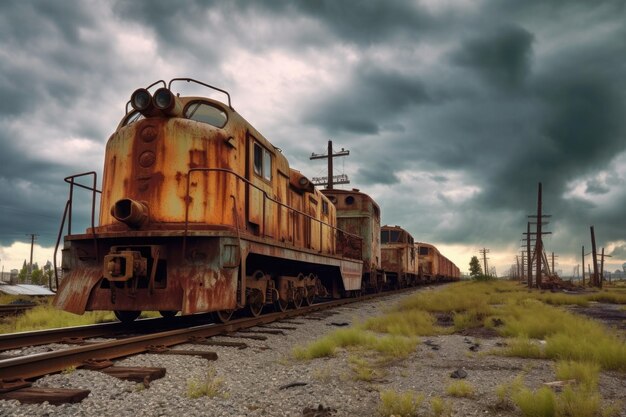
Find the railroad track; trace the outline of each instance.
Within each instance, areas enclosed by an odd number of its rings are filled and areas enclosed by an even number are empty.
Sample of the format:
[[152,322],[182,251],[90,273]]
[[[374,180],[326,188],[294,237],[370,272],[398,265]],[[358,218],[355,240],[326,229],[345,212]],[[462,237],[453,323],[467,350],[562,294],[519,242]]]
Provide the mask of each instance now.
[[0,304],[0,317],[19,314],[31,309],[37,305],[36,303],[24,303],[22,304]]
[[110,338],[125,334],[139,334],[192,326],[202,323],[206,323],[209,319],[210,314],[198,314],[187,316],[179,316],[172,318],[159,318],[138,320],[130,323],[113,322],[90,325],[25,332],[5,334],[0,335],[0,352],[20,348],[56,343],[81,344],[85,339],[99,337]]
[[[56,351],[0,360],[0,399],[18,399],[23,402],[38,402],[47,401],[51,403],[78,402],[88,395],[90,391],[73,392],[77,390],[53,390],[49,392],[41,389],[31,388],[28,380],[74,368],[99,369],[114,376],[146,383],[165,374],[165,368],[131,369],[114,367],[112,360],[136,354],[147,353],[198,355],[210,360],[217,360],[217,353],[202,351],[182,351],[171,347],[182,344],[211,345],[218,344],[209,340],[213,336],[228,335],[255,327],[348,304],[368,300],[379,295],[374,294],[356,298],[335,300],[283,312],[265,314],[255,318],[243,318],[234,320],[224,324],[204,324],[101,342],[90,343]],[[144,322],[162,322],[164,319],[142,320],[133,326],[111,323],[106,325],[86,326],[71,329],[72,334],[81,334],[80,338],[102,336],[104,332],[123,332]],[[39,343],[45,339],[51,340],[63,333],[61,328],[48,331],[42,331],[40,336],[21,335],[21,339],[31,338]],[[12,335],[3,335],[5,347],[19,342],[10,341]],[[408,290],[407,289],[380,294],[384,296]],[[244,337],[255,338],[254,334],[248,334]],[[233,346],[242,345],[234,341]]]

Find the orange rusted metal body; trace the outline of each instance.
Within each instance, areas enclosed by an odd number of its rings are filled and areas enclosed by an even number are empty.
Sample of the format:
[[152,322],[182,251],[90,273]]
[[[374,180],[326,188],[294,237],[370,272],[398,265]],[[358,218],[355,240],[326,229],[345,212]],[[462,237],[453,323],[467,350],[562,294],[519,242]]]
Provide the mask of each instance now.
[[[290,168],[284,155],[246,121],[229,105],[202,96],[178,97],[171,93],[171,81],[167,88],[163,87],[155,92],[146,108],[136,94],[149,90],[137,90],[130,99],[136,111],[128,112],[107,142],[98,225],[81,234],[69,234],[65,238],[63,252],[64,278],[55,299],[56,306],[79,314],[87,310],[137,311],[145,310],[180,311],[184,314],[240,308],[254,301],[259,307],[279,301],[281,295],[290,297],[284,303],[311,298],[324,289],[335,296],[361,288],[362,265],[359,238],[337,230],[335,206],[299,172]],[[354,252],[345,251],[336,244],[339,235],[350,241]],[[171,101],[162,108],[157,108],[164,97]],[[279,291],[280,284],[289,288]]]
[[387,279],[391,286],[397,287],[401,287],[417,283],[418,275],[418,255],[414,243],[413,237],[405,230],[398,226],[388,226],[386,225],[381,227],[381,243],[382,267],[385,271]]
[[415,244],[419,254],[419,263],[418,274],[422,282],[437,282],[458,281],[460,278],[460,271],[458,267],[447,258],[441,254],[439,250],[434,245],[421,242]]
[[335,205],[337,213],[337,223],[339,228],[362,238],[363,246],[362,250],[363,270],[363,289],[381,291],[385,283],[385,275],[381,266],[380,219],[380,209],[377,203],[368,195],[356,190],[326,189],[321,191]]

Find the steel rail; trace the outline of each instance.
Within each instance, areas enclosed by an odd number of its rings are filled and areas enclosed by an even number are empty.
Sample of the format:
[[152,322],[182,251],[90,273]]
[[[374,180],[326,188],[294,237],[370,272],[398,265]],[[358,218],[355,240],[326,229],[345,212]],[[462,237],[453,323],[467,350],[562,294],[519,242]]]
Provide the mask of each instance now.
[[25,311],[31,309],[37,305],[36,303],[29,303],[25,304],[0,304],[0,316],[10,315]]
[[0,351],[15,349],[31,346],[35,346],[54,343],[61,342],[65,339],[81,339],[96,337],[111,337],[125,333],[144,333],[152,331],[161,331],[165,329],[173,329],[181,327],[188,327],[190,323],[206,322],[208,319],[208,314],[197,314],[199,315],[181,316],[170,318],[157,318],[137,320],[131,323],[113,322],[42,330],[14,333],[0,334]]
[[420,288],[412,287],[407,289],[363,296],[358,298],[341,299],[286,311],[267,314],[254,318],[242,318],[223,324],[210,324],[175,330],[80,346],[78,347],[14,358],[0,360],[0,374],[4,380],[37,378],[45,375],[62,371],[73,366],[78,367],[90,360],[109,360],[150,351],[155,346],[163,346],[170,347],[178,344],[193,343],[193,339],[211,337],[234,332],[241,330],[276,321],[336,307],[346,304],[363,301],[379,296],[393,295],[398,292]]

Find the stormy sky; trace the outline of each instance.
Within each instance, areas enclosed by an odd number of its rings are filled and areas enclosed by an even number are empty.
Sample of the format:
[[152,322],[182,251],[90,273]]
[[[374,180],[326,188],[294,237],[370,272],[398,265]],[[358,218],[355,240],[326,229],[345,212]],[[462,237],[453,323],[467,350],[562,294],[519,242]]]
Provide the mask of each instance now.
[[[372,195],[380,204],[384,223],[404,226],[419,241],[433,242],[464,271],[479,248],[489,248],[490,263],[503,275],[514,261],[529,215],[536,211],[537,183],[543,183],[544,212],[552,215],[544,240],[548,251],[558,254],[557,267],[569,276],[580,259],[581,245],[590,248],[589,226],[594,224],[598,247],[613,255],[607,269],[614,272],[626,259],[626,2],[573,0],[261,1],[0,1],[0,263],[7,270],[20,267],[29,250],[29,233],[39,234],[34,259],[41,264],[50,258],[68,192],[64,176],[93,170],[102,173],[104,145],[122,116],[131,91],[160,79],[189,76],[230,91],[234,108],[286,155],[292,166],[310,177],[325,175],[325,162],[308,160],[312,152],[324,153],[328,139],[351,152],[349,157],[334,160],[337,172],[349,175],[352,186]],[[88,194],[76,208],[75,229],[84,229],[88,215]]]

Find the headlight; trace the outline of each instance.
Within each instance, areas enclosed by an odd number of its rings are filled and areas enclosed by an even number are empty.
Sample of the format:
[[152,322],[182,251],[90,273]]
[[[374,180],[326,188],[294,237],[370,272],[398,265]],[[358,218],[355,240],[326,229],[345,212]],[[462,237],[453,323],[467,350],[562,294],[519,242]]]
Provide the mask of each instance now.
[[131,105],[136,111],[142,112],[149,108],[152,102],[152,98],[148,90],[144,89],[145,88],[140,88],[135,91],[131,96]]
[[160,110],[164,110],[165,111],[169,110],[174,107],[175,103],[175,98],[173,94],[169,89],[165,88],[159,88],[155,93],[153,98],[155,107]]

